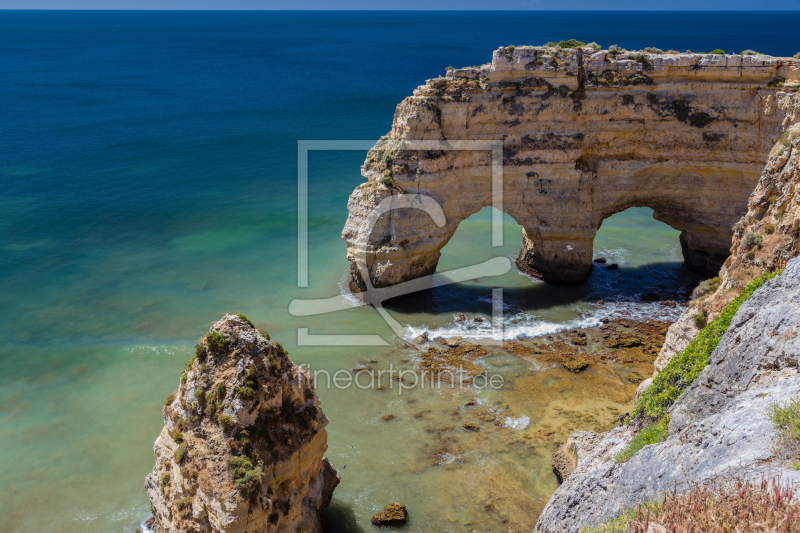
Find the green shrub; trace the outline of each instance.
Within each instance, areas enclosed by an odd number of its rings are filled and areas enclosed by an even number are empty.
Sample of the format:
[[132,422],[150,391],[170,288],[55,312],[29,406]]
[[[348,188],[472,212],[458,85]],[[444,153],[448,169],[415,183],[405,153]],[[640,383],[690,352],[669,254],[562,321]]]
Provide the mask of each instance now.
[[249,401],[254,399],[256,390],[258,387],[258,380],[254,369],[250,368],[244,377],[243,382],[243,386],[236,389],[237,394],[245,401]]
[[234,425],[234,421],[233,420],[230,416],[226,415],[219,415],[218,420],[218,421],[220,425],[223,429],[228,429]]
[[711,354],[716,348],[730,324],[733,317],[743,303],[759,288],[767,281],[777,276],[779,273],[767,273],[752,281],[747,285],[740,296],[728,303],[720,316],[701,330],[697,336],[684,351],[676,355],[658,375],[648,389],[644,391],[637,402],[631,420],[640,425],[660,421],[666,418],[668,410],[682,393],[698,376],[705,367]]
[[649,61],[649,57],[645,54],[635,54],[631,56],[631,59],[641,64],[645,67],[653,66],[651,65],[653,64]]
[[783,405],[776,403],[771,404],[768,416],[773,426],[780,436],[800,440],[800,394],[791,398]]
[[774,194],[768,198],[768,202],[771,203],[776,203],[779,198],[779,196]]
[[191,497],[186,497],[177,501],[176,504],[182,518],[186,519],[191,513]]
[[287,351],[280,342],[276,342],[275,345],[279,353],[280,354],[284,356],[287,355],[288,352]]
[[235,485],[239,491],[245,494],[251,494],[259,488],[262,480],[264,467],[263,462],[259,461],[254,465],[252,460],[245,456],[229,457],[227,463],[233,477]]
[[213,418],[216,413],[217,409],[217,407],[216,403],[208,403],[205,408],[205,415],[210,418]]
[[170,472],[166,472],[162,474],[161,481],[161,486],[162,490],[166,488],[170,481]]
[[255,329],[255,326],[253,322],[245,315],[241,313],[240,313],[236,315],[244,321],[248,323],[251,327]]
[[751,250],[761,245],[763,241],[763,237],[759,234],[750,232],[746,234],[742,241],[741,245],[744,250]]
[[624,53],[624,49],[622,48],[618,45],[614,44],[614,45],[609,46],[608,53],[613,54],[619,54]]
[[252,401],[255,397],[255,390],[249,387],[240,387],[236,389],[236,391],[239,397],[246,401]]
[[701,329],[707,325],[707,320],[708,318],[705,312],[694,314],[693,319],[695,326],[699,329]]
[[767,235],[771,235],[775,232],[776,228],[775,224],[769,223],[764,226],[764,231]]
[[668,436],[668,416],[661,420],[646,427],[639,431],[630,443],[612,459],[617,464],[628,461],[631,457],[645,446],[665,441]]
[[709,294],[715,293],[720,286],[722,282],[721,277],[715,277],[704,281],[699,284],[693,291],[691,295],[691,299],[696,299],[701,298]]
[[796,53],[793,57],[795,59],[800,59],[800,52]]
[[741,220],[736,223],[731,228],[734,233],[739,233],[745,229],[745,225],[743,221]]
[[186,453],[186,444],[182,442],[175,452],[174,457],[177,463],[181,463],[185,457]]
[[173,394],[171,394],[165,399],[164,404],[165,406],[169,406],[175,400],[176,396]]
[[709,52],[709,54],[716,55],[723,55],[727,54],[722,50],[720,49],[716,49]]
[[664,51],[656,47],[645,47],[643,51],[647,53],[654,54],[662,54],[665,52]]
[[764,55],[764,54],[751,50],[748,49],[741,52],[740,55],[745,56],[757,56]]
[[514,49],[515,51],[515,47],[514,45],[510,45],[506,47],[506,51],[509,53],[513,53]]
[[781,78],[777,78],[768,82],[767,85],[769,87],[774,87],[779,88],[784,86],[785,79]]
[[596,42],[593,42],[586,44],[586,47],[593,49],[594,51],[598,51],[601,50],[601,46],[597,43]]
[[554,45],[558,48],[563,49],[576,48],[580,47],[585,46],[585,43],[574,39],[564,40],[559,42]]
[[268,332],[265,330],[261,328],[257,328],[257,330],[266,340],[270,340],[270,336]]
[[205,399],[205,395],[204,391],[200,388],[198,388],[194,391],[193,395],[198,402],[199,403],[203,402]]
[[213,331],[208,333],[206,337],[206,341],[208,346],[212,351],[216,353],[223,354],[227,348],[228,342],[224,335]]

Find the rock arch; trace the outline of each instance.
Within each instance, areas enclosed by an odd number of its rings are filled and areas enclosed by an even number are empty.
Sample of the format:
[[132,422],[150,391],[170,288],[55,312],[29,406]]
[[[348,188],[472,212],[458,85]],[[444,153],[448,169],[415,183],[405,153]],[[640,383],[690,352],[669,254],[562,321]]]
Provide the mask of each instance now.
[[[361,172],[369,180],[354,190],[348,202],[349,216],[342,235],[348,245],[353,291],[365,288],[355,258],[365,257],[373,286],[385,287],[435,272],[441,249],[453,235],[459,223],[492,202],[490,151],[405,150],[404,140],[503,140],[503,210],[523,227],[523,243],[517,263],[520,269],[553,283],[570,284],[583,281],[591,269],[593,239],[604,218],[633,206],[652,207],[655,218],[681,231],[681,245],[688,268],[715,273],[728,255],[733,225],[746,211],[748,198],[756,184],[769,151],[787,127],[800,120],[800,61],[784,58],[688,54],[611,54],[586,48],[561,50],[542,46],[495,50],[492,62],[480,67],[447,70],[447,77],[430,80],[397,106],[392,129],[369,153]],[[383,199],[402,192],[423,194],[439,202],[447,220],[441,227],[420,210],[400,209],[383,214],[370,232],[363,223]]]

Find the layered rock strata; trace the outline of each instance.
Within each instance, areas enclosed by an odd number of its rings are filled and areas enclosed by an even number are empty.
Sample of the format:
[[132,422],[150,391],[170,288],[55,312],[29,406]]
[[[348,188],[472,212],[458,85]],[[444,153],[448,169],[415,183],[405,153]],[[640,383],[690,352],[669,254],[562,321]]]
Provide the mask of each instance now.
[[[733,226],[747,210],[747,200],[757,182],[768,153],[787,128],[800,119],[796,87],[800,82],[798,61],[786,58],[689,54],[615,54],[583,48],[516,47],[495,50],[491,64],[447,71],[447,77],[430,80],[397,106],[391,131],[370,151],[361,172],[369,181],[355,189],[348,202],[349,216],[342,235],[348,246],[353,291],[364,290],[367,286],[386,287],[434,273],[441,251],[461,221],[493,202],[523,226],[523,244],[517,263],[522,271],[555,283],[577,283],[591,271],[593,237],[605,218],[635,205],[653,208],[655,218],[681,231],[680,239],[687,267],[715,274],[728,255]],[[492,191],[492,151],[459,148],[459,141],[502,141],[502,199]],[[447,141],[420,150],[411,141]],[[442,210],[430,209],[427,202],[432,199]],[[416,195],[401,202],[401,194]]]
[[326,426],[328,421],[322,412],[309,374],[291,362],[281,345],[270,341],[247,320],[233,315],[224,315],[197,344],[196,355],[187,365],[176,393],[167,398],[163,411],[164,427],[154,445],[155,466],[144,482],[154,518],[154,529],[157,533],[198,532],[241,533],[248,531],[321,533],[323,513],[339,480],[336,470],[323,456],[327,448]]
[[789,262],[782,276],[769,281],[743,304],[699,377],[674,403],[667,441],[644,447],[626,462],[616,463],[613,458],[632,440],[632,427],[621,427],[608,432],[556,491],[538,520],[536,532],[577,532],[584,526],[594,526],[616,517],[625,509],[635,508],[640,502],[659,499],[664,491],[684,487],[687,483],[731,479],[759,479],[780,475],[786,484],[800,483],[800,473],[777,455],[774,446],[777,435],[768,417],[770,406],[776,402],[782,404],[800,391],[800,375],[797,367],[800,351],[800,257]]
[[709,321],[717,317],[728,302],[737,297],[748,283],[764,273],[782,269],[789,260],[800,255],[800,125],[795,125],[787,130],[771,150],[763,173],[749,199],[747,212],[733,227],[734,232],[730,254],[719,274],[719,287],[714,291],[694,301],[691,306],[670,328],[658,358],[655,363],[655,376],[662,370],[675,354],[681,352],[697,336],[699,329],[695,317],[700,315]]

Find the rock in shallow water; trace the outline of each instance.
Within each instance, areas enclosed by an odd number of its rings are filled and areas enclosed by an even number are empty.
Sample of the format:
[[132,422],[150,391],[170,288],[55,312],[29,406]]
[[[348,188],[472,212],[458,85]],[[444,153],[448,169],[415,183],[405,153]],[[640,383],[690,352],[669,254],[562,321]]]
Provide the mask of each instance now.
[[399,526],[406,524],[408,513],[406,506],[403,503],[395,502],[386,506],[384,510],[374,515],[371,520],[372,524],[380,527]]

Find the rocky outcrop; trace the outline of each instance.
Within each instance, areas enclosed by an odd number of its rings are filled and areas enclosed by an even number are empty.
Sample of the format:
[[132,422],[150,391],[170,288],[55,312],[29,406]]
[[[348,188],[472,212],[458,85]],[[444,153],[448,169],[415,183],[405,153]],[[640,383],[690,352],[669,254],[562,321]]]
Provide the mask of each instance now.
[[[785,58],[689,54],[615,54],[583,48],[519,47],[495,50],[491,63],[478,67],[447,70],[447,77],[430,80],[398,105],[391,132],[370,151],[362,170],[368,182],[358,187],[348,200],[349,216],[342,235],[348,245],[353,291],[366,289],[365,274],[373,287],[386,287],[434,273],[441,251],[461,221],[500,198],[492,189],[492,151],[459,149],[458,141],[502,140],[502,209],[523,226],[523,244],[517,263],[521,271],[559,284],[582,281],[591,269],[593,239],[604,219],[631,206],[651,206],[656,218],[681,231],[680,239],[687,267],[715,273],[728,256],[733,226],[747,210],[747,200],[757,182],[768,153],[787,128],[800,119],[800,98],[793,89],[800,81],[798,61]],[[420,149],[412,141],[448,141]],[[442,211],[427,209],[423,201],[433,200]],[[412,196],[401,202],[402,193]]]
[[322,515],[339,480],[336,470],[323,456],[327,448],[326,426],[328,421],[322,412],[309,374],[291,362],[281,344],[270,342],[269,336],[256,329],[244,316],[224,315],[197,344],[196,355],[185,367],[178,390],[166,400],[163,412],[164,427],[154,445],[155,466],[144,482],[154,518],[154,529],[157,533],[198,532],[241,533],[248,531],[271,532],[322,532]]
[[602,438],[602,435],[597,433],[584,431],[580,431],[570,435],[566,443],[562,444],[552,456],[553,470],[559,483],[562,483],[590,453]]
[[758,479],[780,474],[785,482],[791,484],[800,482],[800,473],[778,458],[774,452],[775,431],[767,416],[768,408],[775,402],[782,403],[800,391],[800,376],[797,364],[800,351],[800,257],[789,262],[782,276],[769,281],[740,307],[727,331],[698,378],[673,405],[668,439],[664,442],[646,446],[626,462],[616,463],[613,459],[632,439],[632,427],[620,427],[608,433],[558,489],[545,508],[536,526],[536,532],[577,532],[583,525],[594,526],[618,516],[623,509],[636,507],[637,503],[659,498],[662,492],[694,482],[732,478]]
[[772,149],[761,177],[749,199],[747,213],[732,227],[735,231],[729,256],[719,274],[720,284],[717,290],[693,302],[691,307],[670,327],[665,341],[655,365],[657,375],[675,355],[684,349],[696,336],[699,330],[695,324],[694,317],[701,313],[711,320],[717,317],[728,302],[737,297],[748,283],[766,272],[772,272],[783,268],[790,259],[800,255],[800,125],[795,125],[786,131]]

